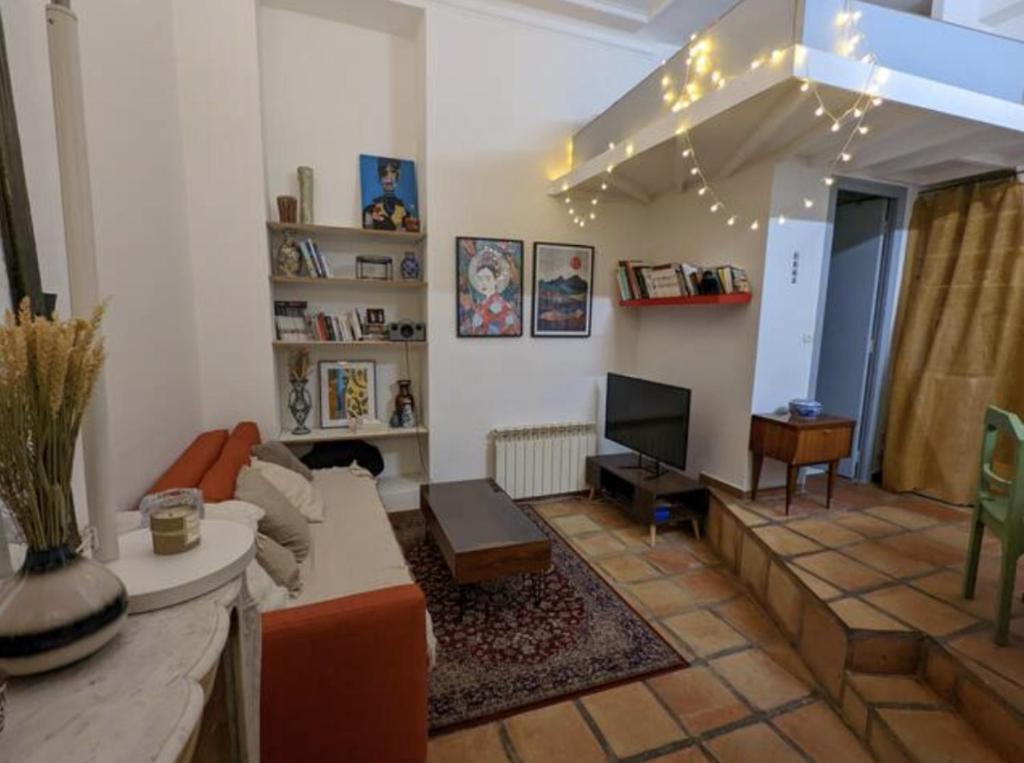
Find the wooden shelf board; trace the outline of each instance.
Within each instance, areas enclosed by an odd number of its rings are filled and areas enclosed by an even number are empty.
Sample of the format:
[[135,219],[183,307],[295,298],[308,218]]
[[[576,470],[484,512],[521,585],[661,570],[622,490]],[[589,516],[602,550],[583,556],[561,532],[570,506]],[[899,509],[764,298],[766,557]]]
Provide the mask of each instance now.
[[268,222],[266,227],[273,232],[290,232],[312,236],[327,236],[370,239],[400,243],[414,244],[422,241],[425,237],[425,233],[421,232],[392,231],[368,229],[349,226],[339,226],[315,224]]
[[418,427],[414,428],[388,428],[368,430],[362,430],[355,432],[344,428],[332,429],[312,428],[311,434],[299,435],[293,434],[287,429],[281,431],[279,438],[280,442],[297,444],[333,441],[394,439],[428,434],[428,427]]
[[745,304],[750,302],[752,298],[751,293],[732,293],[730,294],[708,295],[630,300],[620,300],[619,305],[625,307],[645,307],[679,305],[733,304]]
[[388,289],[392,288],[415,289],[425,288],[428,284],[424,281],[392,279],[388,280],[376,279],[342,278],[317,278],[305,276],[271,276],[271,281],[276,284],[301,285],[344,286],[354,286],[364,288],[383,288]]
[[408,342],[375,340],[369,341],[320,341],[316,340],[300,341],[274,340],[272,344],[276,347],[303,348],[318,347],[333,347],[356,348],[365,347],[380,348],[384,347],[391,348],[402,348],[407,345],[414,349],[424,348],[428,342],[422,341],[412,341]]

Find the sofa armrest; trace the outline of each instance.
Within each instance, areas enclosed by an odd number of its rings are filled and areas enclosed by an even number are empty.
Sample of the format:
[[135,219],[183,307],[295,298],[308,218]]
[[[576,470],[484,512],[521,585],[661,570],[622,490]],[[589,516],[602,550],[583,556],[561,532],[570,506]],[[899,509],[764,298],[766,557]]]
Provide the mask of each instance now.
[[353,763],[422,763],[426,757],[427,727],[427,670],[425,598],[418,585],[408,584],[264,614],[261,703],[261,756],[264,763],[343,760]]

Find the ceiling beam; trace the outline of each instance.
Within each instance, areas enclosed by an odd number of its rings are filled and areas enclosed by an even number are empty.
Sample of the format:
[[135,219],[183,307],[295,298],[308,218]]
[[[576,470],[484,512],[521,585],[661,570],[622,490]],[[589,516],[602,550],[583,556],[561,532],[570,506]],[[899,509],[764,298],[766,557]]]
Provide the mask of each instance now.
[[809,127],[799,132],[790,140],[774,152],[773,156],[781,158],[800,155],[825,139],[831,140],[835,137],[827,132],[824,121],[816,118]]
[[[898,158],[910,151],[940,144],[949,138],[950,125],[942,122],[938,123],[926,113],[919,113],[912,117],[909,113],[886,126],[874,128],[862,146],[853,151],[854,158],[846,167],[851,170],[860,170]],[[970,127],[977,128],[977,124]]]
[[998,27],[1011,21],[1024,14],[1024,0],[1018,0],[1009,3],[1005,6],[981,17],[981,22],[987,26]]
[[800,92],[793,98],[789,92],[783,92],[769,112],[759,123],[756,129],[748,135],[744,141],[721,168],[718,174],[723,178],[730,177],[747,162],[775,138],[794,113],[805,107],[809,94]]
[[566,5],[573,6],[601,14],[614,17],[631,22],[639,26],[649,23],[650,19],[646,12],[617,3],[600,0],[560,0]]
[[[881,174],[891,174],[940,164],[952,160],[961,159],[979,153],[979,149],[986,153],[1005,147],[1019,144],[1021,140],[1020,134],[1000,132],[990,128],[977,128],[956,135],[951,139],[940,145],[935,145],[909,152],[898,158],[885,163],[879,163],[866,168]],[[1011,160],[1006,166],[1015,164]]]
[[648,204],[651,200],[651,196],[637,183],[625,177],[619,172],[614,172],[607,175],[606,180],[611,187],[625,195],[643,204]]

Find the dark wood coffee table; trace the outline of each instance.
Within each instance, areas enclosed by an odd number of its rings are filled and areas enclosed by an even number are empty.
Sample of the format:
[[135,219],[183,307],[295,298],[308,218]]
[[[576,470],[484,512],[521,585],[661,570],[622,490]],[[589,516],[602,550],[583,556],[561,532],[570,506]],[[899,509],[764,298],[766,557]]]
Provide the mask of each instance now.
[[551,567],[551,542],[493,480],[462,481],[425,484],[420,488],[420,505],[425,517],[427,532],[439,548],[460,590],[460,606],[461,610],[463,586],[497,580],[520,574],[533,574],[537,599],[542,594],[543,576]]

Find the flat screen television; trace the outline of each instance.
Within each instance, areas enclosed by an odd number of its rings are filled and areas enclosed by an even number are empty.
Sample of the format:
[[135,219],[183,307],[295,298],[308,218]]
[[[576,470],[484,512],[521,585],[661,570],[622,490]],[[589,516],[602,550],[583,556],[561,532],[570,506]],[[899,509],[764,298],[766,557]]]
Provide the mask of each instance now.
[[662,463],[682,469],[686,467],[691,390],[617,374],[609,373],[607,378],[606,399],[605,437],[640,454],[640,466],[644,455],[655,460],[654,471],[658,472]]

